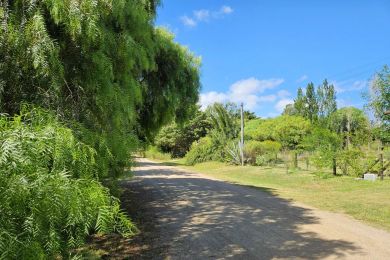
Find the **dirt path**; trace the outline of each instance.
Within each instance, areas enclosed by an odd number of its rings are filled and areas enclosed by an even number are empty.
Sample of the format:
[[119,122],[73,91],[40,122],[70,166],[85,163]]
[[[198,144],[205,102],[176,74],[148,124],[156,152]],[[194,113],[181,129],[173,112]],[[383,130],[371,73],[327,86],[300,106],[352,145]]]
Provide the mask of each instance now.
[[135,220],[139,222],[142,232],[139,236],[129,241],[122,241],[117,251],[117,258],[121,258],[128,242],[132,249],[127,257],[133,259],[280,259],[390,259],[390,234],[363,224],[344,215],[326,212],[315,209],[274,196],[272,190],[235,185],[208,178],[200,174],[189,173],[178,168],[157,164],[141,158],[138,166],[135,170],[135,178],[123,183],[125,190],[122,201],[132,215],[143,212],[142,216],[135,215]]

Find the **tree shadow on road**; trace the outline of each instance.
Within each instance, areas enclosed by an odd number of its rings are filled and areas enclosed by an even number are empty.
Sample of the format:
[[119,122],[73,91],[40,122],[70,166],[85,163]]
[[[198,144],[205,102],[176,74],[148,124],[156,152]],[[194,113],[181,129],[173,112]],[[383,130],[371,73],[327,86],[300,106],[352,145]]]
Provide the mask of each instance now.
[[122,182],[124,190],[121,200],[124,208],[138,224],[141,231],[139,235],[131,239],[111,239],[101,240],[101,247],[111,248],[110,258],[127,259],[164,259],[168,257],[172,259],[261,259],[290,258],[318,259],[330,256],[335,257],[343,257],[345,253],[362,255],[361,249],[349,241],[325,239],[315,233],[302,231],[301,226],[318,223],[318,219],[312,215],[311,210],[294,205],[289,201],[276,196],[274,190],[266,188],[255,189],[239,185],[234,185],[219,181],[196,177],[189,173],[183,172],[178,175],[169,168],[160,169],[158,164],[144,162],[136,173],[137,178]]

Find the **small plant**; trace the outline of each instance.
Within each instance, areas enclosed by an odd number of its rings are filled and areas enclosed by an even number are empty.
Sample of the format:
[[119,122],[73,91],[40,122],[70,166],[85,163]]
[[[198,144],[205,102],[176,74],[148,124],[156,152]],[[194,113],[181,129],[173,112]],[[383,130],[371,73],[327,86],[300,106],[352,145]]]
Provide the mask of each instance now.
[[241,165],[242,161],[240,150],[239,143],[232,141],[227,147],[226,149],[227,153],[226,159],[229,163],[237,165]]
[[260,155],[256,156],[256,158],[255,165],[259,166],[263,166],[266,165],[267,161],[268,161],[266,157],[267,156],[261,155]]

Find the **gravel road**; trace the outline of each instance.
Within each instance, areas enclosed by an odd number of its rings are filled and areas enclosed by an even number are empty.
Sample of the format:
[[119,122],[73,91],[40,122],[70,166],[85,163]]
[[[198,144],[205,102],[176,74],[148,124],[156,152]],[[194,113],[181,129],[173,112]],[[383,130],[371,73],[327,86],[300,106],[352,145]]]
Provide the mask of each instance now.
[[386,232],[361,223],[347,216],[323,211],[274,196],[273,190],[232,184],[212,179],[197,173],[191,173],[172,166],[166,166],[143,159],[139,159],[134,178],[122,183],[124,190],[122,198],[126,210],[134,217],[141,229],[141,234],[127,242],[121,243],[121,248],[128,248],[124,243],[129,243],[131,255],[124,257],[130,259],[390,259],[390,234]]

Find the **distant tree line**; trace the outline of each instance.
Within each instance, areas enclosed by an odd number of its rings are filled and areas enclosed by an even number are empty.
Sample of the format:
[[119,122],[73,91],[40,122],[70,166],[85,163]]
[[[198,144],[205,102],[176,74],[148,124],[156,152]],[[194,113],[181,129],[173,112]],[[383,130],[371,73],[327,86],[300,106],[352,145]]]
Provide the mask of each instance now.
[[[294,103],[286,106],[282,115],[278,117],[267,119],[258,118],[249,111],[245,111],[245,147],[244,151],[247,164],[258,165],[276,165],[283,163],[292,167],[298,167],[299,158],[304,159],[308,168],[311,163],[320,170],[330,169],[334,176],[340,174],[359,176],[367,170],[380,172],[379,166],[368,168],[378,159],[378,149],[382,144],[388,150],[389,134],[389,115],[384,112],[389,111],[390,75],[389,70],[386,65],[381,72],[375,74],[370,82],[369,91],[365,96],[367,101],[366,109],[374,112],[375,120],[371,122],[364,111],[354,107],[337,108],[335,87],[326,80],[316,88],[313,83],[309,83],[304,90],[299,87]],[[155,143],[161,151],[170,153],[174,157],[185,156],[187,164],[194,164],[206,161],[215,160],[239,165],[241,159],[239,153],[238,139],[239,135],[239,109],[233,104],[220,104],[216,103],[208,107],[204,112],[198,110],[196,120],[202,119],[196,123],[192,122],[193,128],[186,126],[182,129],[176,123],[164,128],[156,138]],[[192,136],[184,140],[183,136]],[[192,132],[201,134],[191,135]],[[175,152],[180,149],[180,153]]]

